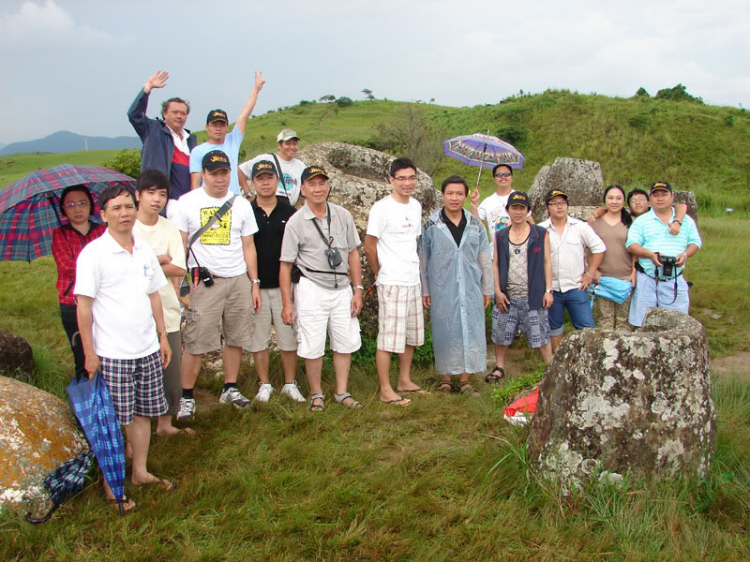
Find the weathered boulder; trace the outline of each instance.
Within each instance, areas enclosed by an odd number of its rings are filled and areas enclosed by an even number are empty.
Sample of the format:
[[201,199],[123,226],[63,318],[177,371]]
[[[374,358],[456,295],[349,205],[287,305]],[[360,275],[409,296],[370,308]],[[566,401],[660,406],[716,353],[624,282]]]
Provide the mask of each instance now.
[[8,332],[0,331],[0,376],[5,376],[15,378],[27,382],[31,381],[34,371],[34,364],[33,351],[29,343],[24,339]]
[[596,207],[601,205],[604,183],[601,167],[599,162],[563,157],[557,157],[552,165],[542,167],[536,176],[529,191],[534,219],[537,223],[544,220],[547,216],[544,200],[545,195],[550,189],[557,188],[567,193],[569,197],[569,214],[584,219],[586,210],[579,210],[578,207]]
[[[344,207],[351,212],[361,239],[364,244],[369,212],[373,204],[391,192],[391,186],[388,180],[390,167],[394,157],[379,151],[359,146],[332,142],[308,144],[297,156],[309,165],[319,165],[325,168],[330,177],[331,189],[329,200]],[[418,169],[418,185],[413,196],[421,203],[424,218],[441,205],[440,193],[436,190],[429,175]],[[363,334],[374,337],[377,333],[377,294],[365,294],[363,310],[360,319]],[[374,282],[374,277],[366,262],[363,246],[360,250],[363,267],[363,286],[370,287]]]
[[77,426],[71,409],[66,402],[33,386],[5,377],[0,377],[0,510],[19,505],[36,513],[44,512],[48,507],[49,498],[43,485],[44,478],[61,464],[88,449],[87,441]]
[[701,478],[709,467],[715,446],[715,410],[711,395],[708,342],[703,325],[689,316],[662,308],[649,309],[643,328],[633,333],[619,333],[607,330],[589,329],[575,332],[563,339],[545,375],[529,438],[530,459],[544,476],[559,480],[564,486],[577,485],[594,473],[617,479],[626,472],[643,477],[670,477],[679,474]]

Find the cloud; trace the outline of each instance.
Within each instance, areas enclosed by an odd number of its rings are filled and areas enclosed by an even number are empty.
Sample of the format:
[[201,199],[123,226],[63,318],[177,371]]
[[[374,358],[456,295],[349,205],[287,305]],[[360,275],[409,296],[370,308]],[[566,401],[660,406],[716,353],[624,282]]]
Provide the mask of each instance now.
[[26,0],[20,6],[17,13],[9,14],[0,14],[0,46],[13,50],[25,51],[31,48],[46,48],[54,46],[76,46],[106,43],[110,42],[111,38],[108,34],[85,25],[75,22],[72,16],[52,0],[45,0],[44,4],[40,4]]

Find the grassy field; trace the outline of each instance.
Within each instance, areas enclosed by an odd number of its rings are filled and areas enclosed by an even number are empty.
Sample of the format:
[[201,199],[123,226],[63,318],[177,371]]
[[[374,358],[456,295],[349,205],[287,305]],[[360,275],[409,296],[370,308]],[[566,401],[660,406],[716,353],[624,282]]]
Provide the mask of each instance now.
[[[103,503],[98,479],[47,523],[34,528],[13,514],[0,518],[0,560],[336,560],[440,561],[445,560],[747,560],[750,556],[750,379],[747,370],[714,376],[714,394],[719,414],[717,456],[706,481],[628,482],[623,490],[592,484],[568,498],[531,474],[525,446],[526,430],[506,425],[488,387],[482,385],[482,398],[472,399],[458,395],[418,397],[408,409],[390,408],[376,403],[377,381],[372,364],[357,364],[352,371],[350,391],[367,406],[358,413],[331,404],[322,416],[274,397],[270,404],[245,413],[215,406],[215,395],[202,404],[194,424],[198,437],[155,441],[151,454],[153,471],[179,481],[180,489],[169,494],[154,490],[127,489],[139,505],[124,521]],[[747,220],[701,219],[705,248],[691,261],[688,272],[693,283],[693,313],[707,328],[714,358],[750,350],[746,329],[750,314],[744,271],[750,270],[750,247],[739,243],[750,231]],[[61,396],[73,369],[58,317],[52,259],[44,258],[32,263],[0,263],[0,328],[25,336],[33,345],[39,369],[38,385]],[[519,348],[512,351],[514,377],[537,369],[536,354]],[[256,383],[250,366],[244,365],[240,385],[251,396]],[[430,387],[437,379],[430,369],[416,372],[416,379]],[[324,391],[332,393],[331,364],[324,365]],[[201,378],[203,390],[216,392],[218,382]],[[273,361],[274,386],[279,386],[280,365]]]

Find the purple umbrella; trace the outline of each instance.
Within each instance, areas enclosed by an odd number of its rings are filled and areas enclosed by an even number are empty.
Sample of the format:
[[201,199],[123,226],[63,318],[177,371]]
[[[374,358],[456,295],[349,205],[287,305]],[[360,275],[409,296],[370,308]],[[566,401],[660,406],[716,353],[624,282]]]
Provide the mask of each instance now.
[[493,168],[501,163],[515,169],[523,169],[524,157],[514,146],[494,136],[487,134],[476,133],[469,135],[465,135],[444,141],[445,155],[459,160],[468,165],[480,167],[476,185],[478,189],[482,168]]
[[95,195],[99,193],[106,187],[113,185],[123,185],[135,188],[135,180],[124,174],[99,166],[91,166],[62,164],[48,169],[40,169],[26,177],[0,189],[0,260],[19,260],[30,261],[50,253],[52,232],[57,227],[61,226],[60,218],[58,214],[59,196],[65,188],[74,185],[83,184]]

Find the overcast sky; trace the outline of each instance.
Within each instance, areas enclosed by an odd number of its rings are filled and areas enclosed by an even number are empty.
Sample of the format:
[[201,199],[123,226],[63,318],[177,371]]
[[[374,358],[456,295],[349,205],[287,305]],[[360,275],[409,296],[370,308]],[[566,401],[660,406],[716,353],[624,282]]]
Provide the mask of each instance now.
[[36,139],[60,130],[98,136],[135,135],[126,118],[127,108],[147,78],[159,68],[171,72],[167,88],[153,92],[149,115],[156,116],[159,102],[171,96],[185,97],[193,104],[187,127],[201,130],[207,112],[214,107],[226,108],[233,120],[252,88],[254,69],[262,70],[267,81],[254,114],[330,94],[362,99],[361,89],[370,88],[376,97],[398,100],[435,100],[438,104],[460,106],[493,103],[520,90],[536,93],[552,88],[630,97],[642,85],[653,95],[659,89],[683,83],[691,93],[712,104],[750,107],[750,7],[747,0],[634,0],[616,3],[582,0],[509,2],[497,1],[366,0],[272,0],[180,1],[0,0],[0,49],[2,64],[0,86],[0,143]]

